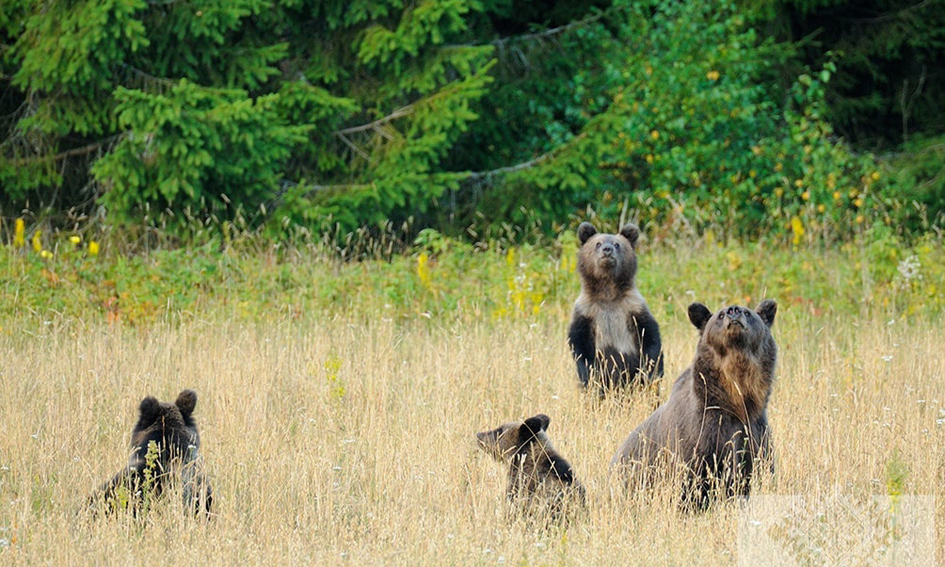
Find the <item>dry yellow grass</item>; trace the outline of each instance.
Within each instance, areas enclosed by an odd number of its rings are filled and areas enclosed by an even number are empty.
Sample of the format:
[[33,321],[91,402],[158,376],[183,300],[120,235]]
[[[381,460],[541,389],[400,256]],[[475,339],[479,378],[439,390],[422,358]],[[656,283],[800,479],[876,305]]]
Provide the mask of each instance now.
[[[168,565],[737,565],[738,506],[729,504],[698,515],[679,515],[668,497],[627,498],[612,481],[608,463],[619,442],[650,412],[652,400],[594,402],[579,393],[565,338],[565,320],[535,325],[514,320],[445,329],[423,318],[414,326],[379,320],[367,326],[339,320],[288,321],[260,328],[221,321],[144,330],[66,325],[0,337],[0,565],[141,565],[159,562]],[[891,467],[906,470],[901,491],[937,497],[938,557],[943,558],[945,462],[945,336],[933,324],[809,319],[783,305],[774,329],[781,350],[778,377],[770,408],[778,475],[763,481],[756,494],[806,494],[815,498],[886,493]],[[216,516],[209,524],[185,515],[179,503],[168,499],[141,521],[124,515],[91,520],[82,510],[87,495],[123,465],[138,402],[148,393],[169,401],[184,387],[196,388],[204,456],[214,483]],[[508,524],[503,515],[505,470],[474,446],[474,432],[542,411],[552,417],[549,435],[588,489],[589,512],[566,530],[534,531],[522,523]],[[678,319],[662,321],[668,384],[689,363],[697,337],[680,308]]]

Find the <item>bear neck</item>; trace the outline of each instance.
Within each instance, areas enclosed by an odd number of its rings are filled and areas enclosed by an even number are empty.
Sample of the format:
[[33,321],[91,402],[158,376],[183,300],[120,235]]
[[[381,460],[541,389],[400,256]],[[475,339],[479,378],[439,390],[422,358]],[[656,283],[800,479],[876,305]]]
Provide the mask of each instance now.
[[515,483],[532,484],[537,481],[542,471],[558,457],[549,440],[539,438],[522,447],[512,458],[510,473],[515,479]]
[[584,277],[582,280],[582,288],[584,293],[591,301],[600,302],[619,302],[634,294],[638,294],[635,284],[634,278],[630,278],[623,280],[614,280],[610,278],[602,278]]
[[715,406],[746,424],[752,423],[764,415],[773,381],[773,360],[769,362],[753,354],[730,349],[720,354],[707,347],[701,347],[693,365],[693,386],[698,399],[705,401],[707,407]]

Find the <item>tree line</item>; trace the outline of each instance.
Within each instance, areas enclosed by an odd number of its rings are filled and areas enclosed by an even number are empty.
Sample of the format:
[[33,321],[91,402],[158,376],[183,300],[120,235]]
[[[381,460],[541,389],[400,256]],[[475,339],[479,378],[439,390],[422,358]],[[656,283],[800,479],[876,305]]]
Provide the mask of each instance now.
[[841,240],[876,223],[914,234],[941,226],[945,199],[941,68],[945,7],[937,2],[809,0],[691,3],[662,0],[523,1],[519,0],[312,1],[307,0],[9,0],[0,4],[0,205],[6,220],[24,216],[57,229],[95,223],[118,227],[154,227],[183,234],[188,226],[233,224],[279,236],[293,230],[347,232],[405,225],[412,234],[428,227],[449,235],[483,238],[522,226],[550,234],[589,215],[605,219],[636,218],[656,234],[712,229],[737,238],[771,234],[797,239]]

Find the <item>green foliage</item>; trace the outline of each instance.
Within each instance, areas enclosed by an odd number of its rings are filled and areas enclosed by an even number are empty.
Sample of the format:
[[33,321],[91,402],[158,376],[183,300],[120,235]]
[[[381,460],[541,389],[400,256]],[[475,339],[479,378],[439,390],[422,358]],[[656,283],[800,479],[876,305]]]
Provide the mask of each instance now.
[[861,149],[892,148],[916,135],[927,137],[941,135],[945,130],[945,77],[938,71],[945,46],[945,3],[908,0],[756,0],[746,3],[774,37],[796,43],[799,57],[782,68],[784,75],[790,77],[797,74],[798,66],[821,67],[829,59],[837,62],[837,73],[828,87],[825,116],[846,139]]
[[146,453],[144,456],[145,462],[145,466],[143,470],[143,479],[140,487],[141,509],[142,515],[145,515],[153,503],[156,495],[157,486],[157,478],[161,473],[159,460],[160,456],[160,448],[157,442],[153,441],[149,441]]
[[100,202],[113,212],[113,220],[131,221],[147,215],[149,207],[156,211],[189,209],[214,214],[234,203],[238,206],[255,209],[273,197],[283,162],[290,156],[292,147],[303,141],[308,126],[289,126],[278,113],[276,94],[250,99],[245,91],[202,88],[183,79],[163,94],[151,94],[119,87],[115,92],[119,124],[127,131],[112,152],[98,161],[92,171],[106,189]]
[[913,227],[918,231],[929,231],[936,227],[945,226],[945,149],[945,136],[926,139],[915,139],[904,145],[903,151],[893,157],[886,166],[889,176],[889,187],[884,196],[891,212],[893,225]]
[[[832,130],[822,117],[823,86],[829,79],[832,65],[815,75],[802,75],[790,93],[769,92],[758,83],[775,62],[788,56],[784,47],[759,40],[731,4],[713,6],[697,3],[659,2],[628,8],[617,37],[620,47],[598,73],[609,81],[602,84],[606,105],[592,99],[586,103],[586,121],[577,133],[545,154],[534,166],[513,174],[494,200],[486,199],[486,210],[509,214],[517,224],[525,219],[507,204],[523,205],[527,213],[559,219],[579,213],[588,205],[602,218],[617,218],[629,213],[647,224],[656,237],[669,236],[682,230],[699,233],[709,228],[720,229],[728,236],[753,237],[768,233],[797,236],[788,228],[800,222],[817,230],[807,230],[807,240],[849,238],[857,223],[857,208],[849,204],[863,198],[875,167],[832,139]],[[844,188],[844,199],[834,199],[835,186]],[[789,93],[791,105],[780,102]]]
[[[72,227],[90,217],[120,226],[129,234],[161,232],[188,243],[196,233],[250,228],[278,240],[296,232],[332,233],[340,243],[362,230],[380,236],[391,225],[473,239],[557,233],[584,217],[637,218],[655,238],[712,231],[723,239],[771,237],[793,243],[849,241],[878,221],[911,236],[942,222],[935,137],[906,148],[912,156],[879,167],[872,156],[854,154],[837,135],[835,94],[850,75],[852,50],[819,56],[803,69],[793,67],[799,47],[764,39],[752,25],[789,8],[808,15],[845,2],[755,2],[746,11],[733,4],[682,3],[669,0],[552,2],[538,6],[518,0],[437,0],[365,2],[294,0],[197,0],[190,2],[12,0],[0,6],[0,71],[9,79],[0,88],[0,207],[10,218],[29,208],[50,228]],[[924,31],[912,49],[930,61],[940,33],[901,9],[894,19]],[[929,105],[903,88],[903,124]],[[902,60],[904,26],[886,45],[890,61]],[[774,78],[792,68],[789,81]]]

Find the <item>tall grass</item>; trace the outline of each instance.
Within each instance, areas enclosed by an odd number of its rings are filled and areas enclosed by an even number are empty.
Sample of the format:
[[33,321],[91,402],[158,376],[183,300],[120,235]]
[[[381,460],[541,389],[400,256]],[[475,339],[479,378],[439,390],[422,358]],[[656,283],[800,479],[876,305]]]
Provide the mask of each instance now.
[[[609,459],[630,430],[651,412],[653,399],[595,400],[579,393],[561,317],[441,323],[421,313],[410,319],[282,315],[253,324],[210,312],[186,320],[140,327],[55,321],[29,332],[0,333],[0,565],[239,565],[737,565],[738,505],[720,505],[703,514],[679,514],[667,489],[648,499],[625,495],[609,473]],[[804,494],[820,500],[839,494],[887,494],[893,469],[901,492],[936,496],[937,556],[945,559],[942,532],[945,521],[945,336],[933,321],[815,314],[783,303],[773,331],[781,349],[777,379],[769,410],[777,462],[776,476],[762,479],[755,494]],[[126,462],[128,439],[140,399],[151,393],[168,402],[185,386],[197,389],[196,415],[215,492],[215,517],[208,523],[186,515],[180,502],[168,497],[142,520],[123,515],[94,519],[83,511],[87,496]],[[540,412],[551,416],[550,437],[588,489],[588,513],[565,529],[540,530],[504,517],[505,469],[475,447],[474,432]],[[681,309],[667,308],[673,314],[662,319],[667,376],[661,394],[691,360],[697,336]]]

